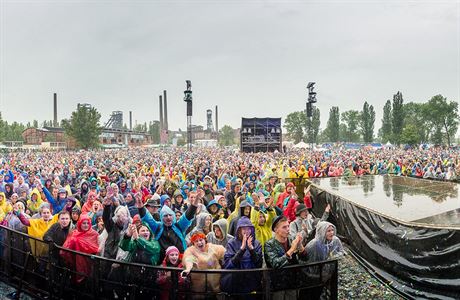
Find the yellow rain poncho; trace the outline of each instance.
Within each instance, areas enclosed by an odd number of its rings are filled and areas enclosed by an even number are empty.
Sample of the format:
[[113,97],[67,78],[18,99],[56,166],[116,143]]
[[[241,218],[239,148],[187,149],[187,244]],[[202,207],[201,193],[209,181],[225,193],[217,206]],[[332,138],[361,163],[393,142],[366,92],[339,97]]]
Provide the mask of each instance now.
[[[31,199],[29,200],[27,200],[27,207],[31,210],[32,214],[34,214],[38,212],[40,205],[44,202],[41,197],[40,193],[37,188],[34,188],[32,192],[31,193]],[[35,201],[32,201],[32,199],[33,195],[37,195],[37,197]]]

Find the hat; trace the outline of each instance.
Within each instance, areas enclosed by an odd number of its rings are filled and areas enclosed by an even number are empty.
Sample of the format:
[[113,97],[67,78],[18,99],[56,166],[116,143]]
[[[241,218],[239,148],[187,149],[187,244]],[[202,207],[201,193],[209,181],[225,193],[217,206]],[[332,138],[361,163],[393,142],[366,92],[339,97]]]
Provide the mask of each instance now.
[[295,188],[295,186],[292,182],[288,182],[290,183],[287,183],[286,188],[291,187]]
[[275,231],[275,227],[276,228],[278,223],[282,221],[287,221],[287,218],[283,215],[279,215],[281,216],[276,217],[274,221],[273,222],[271,227],[272,231]]
[[297,206],[295,212],[296,210],[296,216],[299,216],[301,212],[306,211],[307,209],[306,205],[302,203]]
[[155,193],[154,195],[153,193],[153,197],[152,195],[151,200],[158,200],[159,201],[160,200],[160,196],[159,195]]
[[167,256],[171,253],[175,252],[180,253],[180,252],[177,247],[173,246],[169,246],[166,250],[165,252],[165,256]]
[[58,194],[59,193],[66,193],[67,195],[67,190],[64,188],[59,188]]
[[160,203],[159,199],[153,199],[153,197],[147,201],[144,206],[160,207],[161,206]]
[[208,209],[211,205],[216,205],[220,210],[222,207],[215,199],[213,200],[211,200],[207,206]]

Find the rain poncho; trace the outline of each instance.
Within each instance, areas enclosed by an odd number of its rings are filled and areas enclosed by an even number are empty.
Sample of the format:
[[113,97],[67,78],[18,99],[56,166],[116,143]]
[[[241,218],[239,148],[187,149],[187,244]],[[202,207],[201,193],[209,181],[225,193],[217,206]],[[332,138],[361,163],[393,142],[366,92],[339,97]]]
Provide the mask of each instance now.
[[[96,231],[92,229],[90,225],[88,230],[84,231],[81,227],[84,220],[87,220],[91,225],[91,220],[86,215],[82,215],[77,223],[77,229],[72,232],[67,238],[63,245],[63,248],[94,255],[98,253],[99,246],[98,245],[98,235]],[[76,269],[76,272],[84,274],[85,275],[77,275],[74,279],[77,283],[81,283],[86,277],[91,275],[92,269],[92,264],[89,258],[85,256],[72,253],[65,250],[61,250],[61,255],[67,264]]]
[[[43,201],[41,197],[41,195],[37,188],[34,188],[30,196],[31,200],[27,200],[27,208],[29,208],[32,213],[33,214],[37,213],[41,204],[43,203]],[[32,199],[35,194],[37,197],[35,201],[32,200]]]
[[139,238],[134,240],[130,237],[125,236],[120,242],[120,248],[125,251],[130,252],[126,260],[129,262],[134,263],[157,265],[159,261],[160,251],[160,247],[159,243],[155,239],[147,224],[144,223],[144,226],[146,226],[150,232],[149,240],[145,240],[145,239],[139,236]]
[[195,216],[196,220],[196,226],[190,231],[186,237],[187,242],[190,244],[190,240],[193,234],[197,232],[201,232],[205,234],[205,235],[211,232],[213,230],[205,229],[205,225],[206,219],[207,218],[209,217],[212,221],[212,217],[209,213],[205,212],[201,212],[201,213]]
[[[207,236],[207,241],[210,243],[218,245],[226,246],[229,240],[233,238],[234,237],[228,234],[227,235],[228,228],[228,224],[226,219],[220,219],[218,220],[212,224],[213,231],[208,233]],[[219,227],[222,233],[222,238],[220,239],[217,238],[214,232],[214,228],[215,226]]]
[[[344,255],[344,252],[342,244],[339,238],[335,236],[336,230],[335,226],[331,223],[324,221],[322,221],[317,224],[315,238],[307,244],[307,248],[308,262],[314,262],[323,261],[335,257],[339,257]],[[334,235],[331,241],[326,241],[326,233],[329,226],[332,226],[334,230]]]
[[6,197],[4,193],[2,193],[4,192],[0,193],[0,223],[5,218],[6,214],[12,210],[11,204],[10,203],[6,201]]
[[[272,232],[271,227],[273,221],[276,217],[276,211],[273,209],[269,209],[264,212],[260,210],[256,209],[252,209],[251,212],[250,217],[251,221],[255,228],[255,235],[257,240],[262,244],[262,249],[265,243],[265,242],[269,240],[272,236]],[[259,225],[259,217],[260,213],[264,215],[266,221],[265,221],[264,225]]]
[[[183,260],[184,264],[188,263],[192,263],[194,269],[202,270],[213,269],[221,269],[220,261],[222,261],[224,257],[225,249],[223,246],[211,244],[207,243],[203,252],[194,246],[188,248],[184,253]],[[192,291],[197,292],[204,292],[206,287],[208,291],[218,292],[220,289],[220,274],[207,274],[191,273]]]
[[[226,251],[224,257],[224,269],[250,269],[261,268],[263,259],[262,254],[262,247],[259,241],[255,237],[255,229],[248,217],[241,217],[238,222],[236,232],[236,236],[230,240],[226,247]],[[236,274],[224,274],[222,281],[222,289],[226,291],[232,292],[232,290],[247,293],[258,290],[260,287],[260,274],[251,273],[245,274],[238,273]],[[247,227],[251,228],[251,235],[253,239],[252,243],[253,245],[253,250],[249,250],[249,246],[244,249],[246,250],[241,250],[242,242],[242,236],[240,232],[242,227]]]

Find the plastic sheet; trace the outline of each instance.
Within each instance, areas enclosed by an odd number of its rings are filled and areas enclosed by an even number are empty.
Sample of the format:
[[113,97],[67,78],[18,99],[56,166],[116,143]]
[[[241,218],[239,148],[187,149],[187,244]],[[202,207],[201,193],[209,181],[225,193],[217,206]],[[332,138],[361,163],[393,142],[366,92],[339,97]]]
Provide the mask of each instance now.
[[403,222],[364,207],[340,196],[340,189],[335,191],[329,191],[314,184],[311,189],[314,201],[313,212],[317,215],[321,215],[327,203],[331,203],[333,210],[330,219],[337,226],[338,234],[347,239],[351,249],[361,257],[367,265],[373,269],[392,286],[405,295],[413,298],[436,299],[460,299],[460,229],[455,227],[449,228],[433,225],[414,225],[409,222]]

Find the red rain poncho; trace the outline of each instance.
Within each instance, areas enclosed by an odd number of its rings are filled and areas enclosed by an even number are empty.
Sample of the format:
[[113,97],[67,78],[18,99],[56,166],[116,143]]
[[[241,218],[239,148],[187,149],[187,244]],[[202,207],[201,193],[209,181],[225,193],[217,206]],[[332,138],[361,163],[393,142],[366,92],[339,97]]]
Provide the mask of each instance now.
[[[67,238],[63,245],[64,248],[88,254],[97,254],[99,249],[98,242],[98,233],[91,228],[91,219],[83,214],[77,223],[77,229],[72,232]],[[76,272],[84,274],[85,275],[77,275],[75,278],[76,283],[82,282],[85,278],[91,274],[92,269],[92,265],[89,259],[86,256],[75,254],[61,249],[61,255],[67,264],[74,268],[76,267]],[[87,231],[83,231],[81,227],[84,220],[88,220],[90,225],[89,229]]]

